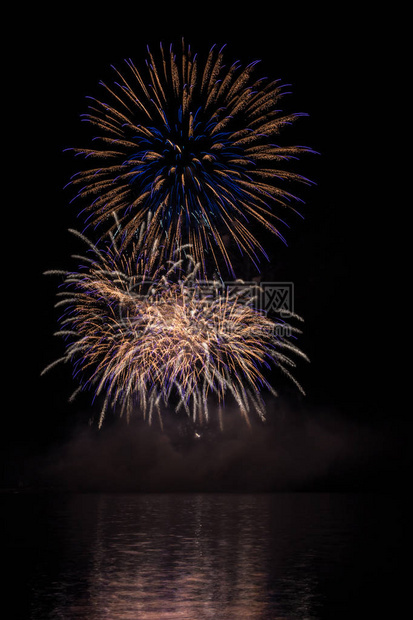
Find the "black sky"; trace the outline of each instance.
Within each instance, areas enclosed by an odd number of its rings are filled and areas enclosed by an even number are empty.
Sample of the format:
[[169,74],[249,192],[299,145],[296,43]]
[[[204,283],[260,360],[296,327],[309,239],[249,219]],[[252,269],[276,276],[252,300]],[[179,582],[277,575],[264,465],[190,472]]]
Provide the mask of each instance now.
[[[131,7],[130,3],[86,13],[80,5],[54,15],[42,10],[11,17],[8,26],[13,34],[7,71],[9,87],[5,95],[9,110],[5,119],[12,130],[10,158],[14,189],[7,205],[9,222],[4,232],[11,244],[6,253],[12,264],[12,283],[5,327],[12,335],[10,374],[3,389],[13,397],[4,407],[5,427],[2,442],[6,484],[14,482],[31,467],[33,456],[49,461],[73,450],[65,468],[77,450],[88,416],[86,400],[77,407],[66,403],[72,387],[69,368],[40,378],[41,369],[61,354],[60,344],[53,336],[57,315],[53,308],[56,283],[42,275],[46,269],[66,267],[73,249],[68,227],[76,227],[77,206],[69,206],[70,192],[63,189],[76,165],[64,149],[81,143],[82,129],[80,116],[86,109],[86,95],[98,94],[98,81],[108,76],[111,63],[118,66],[129,56],[139,63],[147,44],[155,49],[161,41],[178,43],[182,37],[203,54],[214,44],[227,45],[228,57],[244,63],[261,58],[261,72],[291,85],[292,95],[285,102],[286,109],[309,113],[284,137],[312,147],[320,154],[303,158],[300,171],[317,185],[304,191],[303,219],[290,218],[289,247],[274,248],[276,275],[295,284],[297,312],[306,319],[302,344],[312,364],[299,366],[298,376],[308,392],[304,403],[293,394],[287,394],[288,405],[282,405],[284,416],[293,411],[283,430],[290,460],[299,460],[300,452],[312,463],[318,453],[327,461],[320,473],[340,487],[350,487],[366,474],[367,484],[387,489],[397,485],[405,464],[402,443],[407,427],[407,410],[398,403],[398,386],[394,383],[384,342],[395,337],[383,306],[384,285],[396,275],[390,259],[381,170],[382,122],[392,31],[382,15],[361,15],[354,4],[331,12],[267,5],[255,11],[252,4],[222,11],[222,4],[174,5],[167,9]],[[288,471],[288,458],[280,465],[272,451],[265,463],[252,459],[256,471]],[[336,450],[353,454],[342,471],[330,466]],[[238,467],[231,461],[228,486],[236,485]],[[314,431],[315,440],[296,436],[304,415],[306,437]],[[292,464],[285,479],[295,478]],[[281,450],[278,437],[274,447]],[[126,431],[117,429],[117,438]],[[257,445],[263,440],[259,430]]]

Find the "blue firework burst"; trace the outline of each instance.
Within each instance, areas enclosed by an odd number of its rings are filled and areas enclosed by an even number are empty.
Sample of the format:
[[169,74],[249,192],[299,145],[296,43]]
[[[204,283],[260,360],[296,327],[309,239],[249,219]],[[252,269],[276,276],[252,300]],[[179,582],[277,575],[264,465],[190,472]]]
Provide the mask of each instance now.
[[279,102],[286,90],[279,82],[254,77],[256,62],[242,68],[238,61],[227,67],[223,63],[223,49],[212,48],[203,64],[183,41],[179,55],[171,47],[166,52],[161,44],[157,61],[148,49],[145,74],[139,71],[131,60],[126,61],[126,75],[114,69],[116,77],[111,85],[101,83],[107,95],[105,100],[92,99],[88,112],[84,117],[97,131],[91,148],[72,150],[86,157],[86,162],[99,161],[75,175],[71,182],[79,187],[78,195],[88,200],[85,208],[87,224],[103,228],[103,233],[112,232],[106,224],[114,214],[122,225],[123,245],[128,246],[149,214],[150,222],[144,241],[149,251],[155,241],[164,250],[160,260],[170,257],[181,243],[191,243],[196,259],[205,267],[206,258],[216,265],[224,264],[234,276],[232,263],[224,239],[228,234],[240,251],[256,263],[264,252],[254,232],[258,224],[280,237],[281,211],[286,207],[294,209],[297,199],[287,188],[289,181],[309,183],[307,178],[286,169],[285,163],[311,148],[278,144],[277,136],[285,126],[295,121],[302,114],[283,114],[279,109]]

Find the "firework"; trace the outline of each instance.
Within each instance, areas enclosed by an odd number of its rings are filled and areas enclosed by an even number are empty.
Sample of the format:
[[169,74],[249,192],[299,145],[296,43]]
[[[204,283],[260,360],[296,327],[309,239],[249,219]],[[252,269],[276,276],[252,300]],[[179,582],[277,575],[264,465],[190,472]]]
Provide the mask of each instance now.
[[[110,407],[129,417],[138,409],[150,423],[155,412],[162,423],[161,407],[183,409],[197,422],[202,423],[209,419],[208,402],[213,398],[222,423],[222,408],[227,397],[234,399],[247,422],[250,410],[256,411],[261,418],[265,417],[264,401],[260,393],[265,388],[276,394],[265,377],[265,369],[274,365],[295,381],[288,368],[295,365],[290,354],[306,357],[294,344],[295,327],[275,322],[253,307],[253,297],[250,290],[235,283],[231,290],[223,290],[219,281],[202,282],[199,278],[200,264],[196,262],[188,247],[182,247],[174,261],[163,263],[156,260],[151,263],[135,248],[128,254],[119,250],[116,243],[99,249],[79,233],[75,233],[88,243],[90,252],[80,260],[84,266],[73,272],[48,272],[64,276],[57,306],[63,307],[58,334],[66,340],[65,355],[47,368],[44,372],[59,362],[70,362],[80,390],[90,389],[103,400],[99,426],[103,423],[106,410]],[[154,247],[154,255],[162,251]]]
[[161,47],[157,58],[148,49],[145,72],[139,71],[131,60],[127,60],[124,73],[116,70],[113,84],[103,84],[105,99],[91,99],[89,110],[83,119],[94,127],[93,147],[69,149],[85,156],[86,168],[74,176],[71,181],[85,201],[86,224],[103,229],[102,236],[108,232],[108,218],[116,213],[122,225],[124,248],[132,241],[148,213],[152,213],[151,225],[146,232],[145,242],[150,252],[156,239],[164,254],[159,260],[170,260],[180,246],[189,242],[195,259],[207,274],[206,263],[213,264],[235,276],[232,262],[226,246],[226,236],[230,236],[236,248],[257,266],[265,251],[258,241],[254,228],[262,226],[281,238],[282,214],[286,207],[294,210],[298,199],[287,188],[291,181],[310,182],[305,177],[285,169],[285,163],[312,149],[302,146],[287,146],[278,144],[278,133],[303,114],[283,114],[278,107],[286,91],[281,82],[254,77],[256,61],[243,68],[238,61],[225,67],[222,49],[213,47],[203,63],[183,41],[179,54]]

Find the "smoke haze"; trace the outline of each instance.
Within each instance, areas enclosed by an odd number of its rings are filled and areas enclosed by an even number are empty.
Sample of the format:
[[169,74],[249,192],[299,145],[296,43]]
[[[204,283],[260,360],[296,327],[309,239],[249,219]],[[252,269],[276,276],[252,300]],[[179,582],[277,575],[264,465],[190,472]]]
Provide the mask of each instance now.
[[[167,424],[164,433],[155,423],[152,427],[140,422],[114,421],[99,432],[93,427],[84,426],[73,432],[71,438],[50,452],[41,466],[41,476],[46,484],[60,490],[90,492],[188,492],[253,492],[338,489],[347,490],[348,480],[358,488],[371,482],[370,475],[375,475],[383,448],[384,438],[379,434],[330,412],[312,413],[305,409],[299,410],[272,402],[269,407],[268,421],[264,424],[254,419],[249,428],[236,411],[227,412],[224,430],[199,431],[200,437],[196,436],[193,428],[183,420],[171,420],[170,429]],[[359,468],[364,476],[357,476]]]

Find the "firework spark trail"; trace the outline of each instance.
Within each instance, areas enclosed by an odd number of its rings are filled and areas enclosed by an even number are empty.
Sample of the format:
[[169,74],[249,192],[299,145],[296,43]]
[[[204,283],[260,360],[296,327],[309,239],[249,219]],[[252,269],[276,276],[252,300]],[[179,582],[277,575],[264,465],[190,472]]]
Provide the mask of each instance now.
[[[117,409],[129,418],[138,407],[150,423],[156,411],[162,424],[161,405],[170,406],[173,401],[178,412],[182,407],[197,423],[208,421],[208,400],[214,396],[222,420],[222,409],[226,396],[232,395],[246,421],[252,408],[264,420],[265,410],[261,389],[276,393],[264,377],[265,368],[274,365],[295,381],[288,368],[295,366],[290,354],[306,357],[290,339],[299,330],[291,326],[282,332],[276,329],[279,325],[252,307],[251,291],[244,287],[220,292],[218,281],[209,282],[207,290],[197,277],[200,265],[184,246],[172,262],[164,263],[147,260],[136,247],[126,256],[115,243],[100,250],[80,233],[72,231],[87,243],[90,251],[88,256],[81,257],[84,267],[72,272],[51,271],[46,273],[63,275],[63,290],[57,294],[62,298],[56,304],[63,307],[58,334],[66,340],[65,355],[47,367],[44,372],[59,362],[70,362],[81,389],[93,389],[96,396],[105,395],[99,423],[101,427],[108,406]],[[161,249],[154,248],[153,254],[161,254]]]
[[229,233],[242,254],[248,256],[257,266],[260,255],[266,255],[251,228],[257,223],[281,238],[279,212],[287,207],[293,209],[297,198],[284,187],[291,182],[311,183],[303,176],[284,169],[283,164],[312,149],[302,146],[282,146],[274,142],[281,130],[304,114],[283,114],[278,107],[286,89],[279,82],[254,77],[256,61],[243,68],[237,61],[228,67],[224,65],[223,49],[211,48],[204,65],[183,41],[180,53],[160,47],[160,57],[156,59],[148,48],[145,76],[130,59],[126,61],[126,76],[114,68],[116,77],[112,85],[101,83],[106,93],[106,100],[91,99],[89,110],[83,117],[97,131],[91,148],[69,148],[89,161],[99,162],[73,176],[71,182],[86,201],[85,212],[87,225],[103,227],[106,235],[108,218],[116,213],[122,225],[124,248],[131,242],[149,213],[153,214],[151,224],[144,234],[149,253],[156,239],[163,248],[159,260],[171,260],[178,247],[189,242],[195,259],[206,274],[205,260],[218,264],[222,259],[231,276],[236,276],[222,236]]

